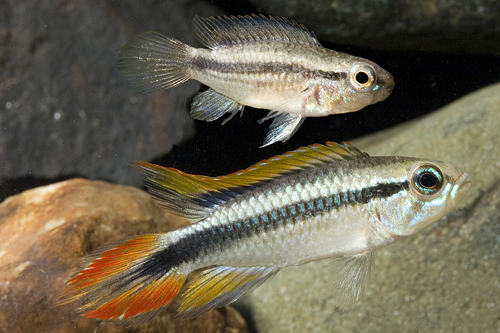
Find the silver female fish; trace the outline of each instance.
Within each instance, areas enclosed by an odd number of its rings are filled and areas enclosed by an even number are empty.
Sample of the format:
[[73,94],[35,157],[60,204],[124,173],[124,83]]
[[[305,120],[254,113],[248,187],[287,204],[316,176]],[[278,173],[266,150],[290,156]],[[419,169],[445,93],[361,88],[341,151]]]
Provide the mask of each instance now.
[[258,286],[286,266],[303,264],[325,258],[336,258],[340,293],[357,300],[362,294],[371,264],[373,251],[419,231],[434,223],[457,205],[470,188],[467,174],[446,163],[407,157],[371,157],[348,144],[329,143],[325,145],[312,145],[266,160],[247,169],[230,175],[215,178],[186,174],[173,168],[165,168],[143,162],[137,164],[145,176],[146,185],[168,211],[192,220],[193,224],[166,234],[144,235],[113,245],[92,258],[86,268],[71,279],[63,294],[63,301],[84,300],[80,309],[89,318],[128,320],[146,318],[169,305],[177,308],[179,316],[194,316],[232,302],[246,292]]
[[196,38],[210,50],[191,47],[179,41],[154,32],[142,34],[123,47],[119,55],[119,67],[130,81],[142,91],[147,92],[170,88],[193,78],[211,88],[195,96],[191,108],[192,118],[212,122],[227,113],[232,114],[223,124],[246,106],[271,110],[269,114],[259,122],[274,118],[263,146],[290,139],[306,117],[316,117],[356,111],[387,98],[394,87],[393,77],[378,65],[365,59],[323,48],[314,35],[303,26],[284,18],[250,15],[240,16],[203,18],[196,16],[193,21],[193,31]]

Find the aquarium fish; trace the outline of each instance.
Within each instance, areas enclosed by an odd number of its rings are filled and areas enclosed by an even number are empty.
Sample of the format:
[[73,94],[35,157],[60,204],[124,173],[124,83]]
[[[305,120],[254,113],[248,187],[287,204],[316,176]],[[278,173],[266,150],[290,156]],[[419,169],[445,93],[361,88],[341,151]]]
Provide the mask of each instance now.
[[214,121],[227,113],[232,114],[223,123],[227,122],[239,111],[243,112],[244,106],[270,110],[269,114],[258,122],[273,120],[263,146],[289,139],[301,125],[305,117],[315,117],[357,111],[368,105],[382,101],[390,95],[394,86],[393,77],[378,65],[368,60],[322,47],[314,35],[302,25],[284,18],[255,15],[203,18],[196,16],[193,21],[193,35],[209,49],[191,47],[175,39],[164,36],[156,32],[143,33],[120,49],[118,66],[129,80],[141,91],[148,92],[171,88],[193,78],[210,88],[195,96],[191,106],[191,116],[197,120]]
[[190,219],[192,224],[168,233],[143,235],[111,245],[90,258],[87,266],[70,280],[62,296],[63,302],[78,300],[84,301],[79,309],[86,317],[102,319],[146,319],[172,303],[180,317],[194,316],[231,303],[248,291],[254,289],[285,267],[327,258],[335,258],[337,278],[333,278],[341,300],[357,300],[364,290],[374,251],[406,236],[412,235],[437,221],[457,205],[471,187],[467,174],[447,163],[408,157],[371,157],[351,145],[328,142],[304,147],[259,163],[247,169],[226,176],[214,177],[191,175],[172,168],[166,168],[144,162],[137,165],[144,175],[146,185],[161,205],[171,212]]

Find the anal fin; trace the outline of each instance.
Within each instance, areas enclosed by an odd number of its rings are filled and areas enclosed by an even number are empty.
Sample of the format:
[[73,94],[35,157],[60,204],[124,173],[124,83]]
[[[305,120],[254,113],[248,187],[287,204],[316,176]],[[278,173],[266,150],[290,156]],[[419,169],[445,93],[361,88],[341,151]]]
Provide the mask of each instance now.
[[300,116],[287,113],[280,113],[278,114],[272,111],[266,117],[262,118],[259,122],[260,123],[271,118],[274,118],[266,137],[264,143],[261,147],[265,147],[270,145],[276,142],[280,141],[284,142],[291,138],[301,125],[305,118]]
[[230,113],[232,114],[230,118],[224,121],[223,125],[234,116],[239,111],[243,111],[244,106],[236,101],[217,92],[211,88],[198,94],[194,98],[191,107],[191,115],[194,119],[206,121],[208,122],[213,121],[221,117],[226,113]]
[[278,272],[280,268],[268,267],[246,267],[240,268],[224,266],[217,266],[200,272],[190,281],[186,290],[181,297],[178,309],[178,317],[193,317],[212,309],[222,307],[233,302],[245,293],[256,288]]

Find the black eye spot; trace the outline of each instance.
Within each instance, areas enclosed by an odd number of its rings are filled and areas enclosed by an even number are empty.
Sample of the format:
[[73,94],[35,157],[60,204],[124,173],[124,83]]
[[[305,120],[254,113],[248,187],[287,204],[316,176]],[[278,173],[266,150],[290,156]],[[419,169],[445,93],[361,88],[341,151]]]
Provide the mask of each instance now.
[[418,169],[417,169],[413,177],[415,187],[423,194],[433,194],[439,191],[443,183],[443,177],[440,170],[433,166],[424,166]]
[[367,73],[365,72],[360,72],[362,71],[358,72],[357,72],[355,76],[356,81],[361,84],[365,84],[369,81],[369,77]]
[[436,176],[432,173],[423,173],[422,175],[421,173],[419,180],[419,184],[423,187],[427,188],[431,188],[435,187],[438,183],[438,180]]

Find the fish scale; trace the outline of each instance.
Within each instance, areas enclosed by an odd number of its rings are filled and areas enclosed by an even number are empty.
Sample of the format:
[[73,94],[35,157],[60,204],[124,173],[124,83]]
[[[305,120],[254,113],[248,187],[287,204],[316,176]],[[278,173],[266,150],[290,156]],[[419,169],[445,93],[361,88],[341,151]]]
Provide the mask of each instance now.
[[175,307],[180,317],[191,317],[230,303],[245,293],[257,287],[285,267],[333,257],[334,273],[332,282],[338,290],[339,303],[358,300],[364,292],[375,250],[418,232],[435,222],[457,205],[471,187],[467,174],[447,163],[411,157],[371,157],[350,145],[329,142],[325,145],[311,145],[261,162],[248,168],[226,176],[212,177],[186,174],[178,170],[141,162],[137,166],[143,173],[146,185],[159,204],[172,213],[188,218],[192,224],[168,233],[140,236],[116,244],[89,258],[86,268],[72,278],[63,293],[62,301],[83,300],[81,311],[90,318],[136,322],[147,319],[165,307]]
[[[264,239],[270,236],[265,230],[274,230],[279,233],[282,229],[294,224],[307,223],[309,219],[315,218],[316,227],[328,232],[328,228],[336,234],[336,224],[342,224],[343,220],[342,215],[352,216],[353,212],[347,212],[343,210],[352,210],[351,206],[368,204],[370,193],[376,193],[376,187],[370,190],[367,185],[361,188],[344,188],[341,181],[333,182],[332,179],[339,178],[332,174],[326,175],[316,170],[310,175],[300,174],[282,178],[266,186],[261,190],[250,195],[263,198],[262,191],[265,195],[267,204],[261,213],[257,213],[249,203],[253,199],[243,196],[234,202],[230,201],[219,209],[214,211],[214,215],[207,218],[207,222],[203,224],[207,228],[199,229],[199,233],[205,230],[216,230],[217,234],[216,239],[224,238],[224,226],[233,225],[231,226],[241,225],[246,232],[245,237],[235,238],[233,242],[240,242],[237,246],[241,246],[241,242],[247,242],[251,244],[262,243],[257,240],[258,236]],[[270,241],[266,244],[271,243],[278,248],[277,251],[289,254],[301,263],[307,262],[310,258],[306,257],[300,258],[300,253],[305,254],[301,248],[298,254],[290,248],[282,248],[283,244],[276,241]],[[216,254],[213,260],[220,257],[222,261],[229,261],[240,253],[227,242],[226,247],[227,254]],[[282,263],[273,255],[269,255],[266,262],[261,256],[256,256],[262,265],[285,266],[290,263]],[[304,225],[296,228],[289,229],[285,238],[290,240],[302,236]],[[386,185],[387,193],[398,192],[405,185]],[[319,189],[329,188],[328,195],[319,197]],[[327,241],[311,237],[310,242],[314,243]],[[328,233],[324,233],[325,238],[331,238]],[[210,244],[203,244],[202,247],[206,248]],[[269,246],[262,251],[270,251]],[[329,253],[329,256],[333,256],[337,253]],[[342,249],[344,255],[347,249]],[[213,262],[213,264],[220,264],[220,262]],[[355,252],[357,248],[349,251]]]
[[[349,67],[344,64],[343,58],[339,56],[337,52],[318,47],[298,45],[288,45],[261,42],[242,46],[234,46],[210,51],[198,48],[189,65],[189,72],[191,77],[204,84],[222,95],[229,96],[240,104],[254,107],[287,112],[298,116],[311,117],[325,116],[332,113],[332,108],[341,111],[341,95],[334,92],[344,91]],[[311,99],[309,89],[320,87],[331,92],[332,105],[323,104],[319,106],[316,98]],[[335,59],[338,61],[325,61],[325,59]]]
[[394,80],[388,72],[371,61],[344,53],[323,48],[314,35],[301,25],[283,18],[258,15],[202,18],[197,15],[193,21],[193,35],[208,48],[194,48],[179,41],[154,32],[139,35],[120,50],[118,66],[133,85],[142,91],[149,92],[171,88],[192,79],[207,85],[209,89],[196,95],[191,105],[191,117],[205,121],[214,121],[226,114],[230,114],[223,124],[246,106],[271,110],[260,122],[273,119],[263,147],[279,141],[287,141],[301,125],[305,118],[358,111],[368,105],[382,101],[390,95],[394,86]]

